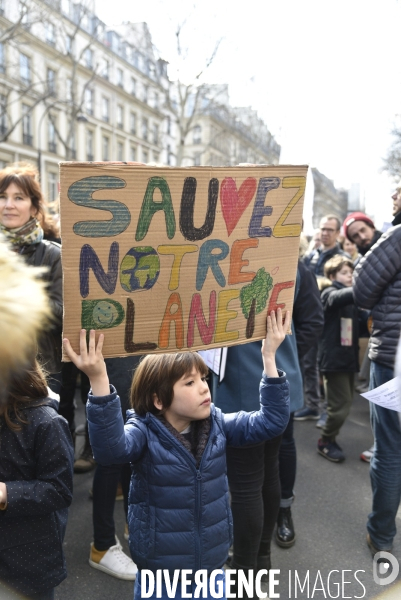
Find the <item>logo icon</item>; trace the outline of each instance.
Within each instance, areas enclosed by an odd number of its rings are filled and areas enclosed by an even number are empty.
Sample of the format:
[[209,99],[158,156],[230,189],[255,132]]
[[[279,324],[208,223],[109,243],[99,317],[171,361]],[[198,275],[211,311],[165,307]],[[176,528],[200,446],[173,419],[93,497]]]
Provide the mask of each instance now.
[[384,586],[393,583],[396,579],[399,573],[399,564],[396,558],[391,553],[382,551],[376,553],[373,559],[373,580],[379,585]]

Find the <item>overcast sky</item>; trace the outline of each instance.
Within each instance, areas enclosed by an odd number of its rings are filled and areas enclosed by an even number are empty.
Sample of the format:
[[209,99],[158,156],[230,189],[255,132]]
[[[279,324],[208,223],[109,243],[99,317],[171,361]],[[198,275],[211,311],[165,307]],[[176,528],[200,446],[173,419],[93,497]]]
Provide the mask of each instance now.
[[394,183],[379,170],[391,140],[390,132],[396,116],[401,110],[401,78],[400,49],[401,3],[396,0],[369,2],[365,0],[246,0],[245,4],[218,0],[203,0],[197,4],[188,0],[147,0],[141,3],[122,0],[96,0],[96,12],[109,26],[124,21],[147,21],[155,45],[161,57],[170,62],[170,78],[174,78],[176,68],[175,35],[177,24],[186,21],[183,31],[183,44],[189,51],[184,67],[189,81],[203,65],[218,40],[223,38],[216,57],[206,76],[207,82],[229,83],[231,105],[254,107],[282,146],[281,164],[308,164],[319,169],[339,187],[359,183],[365,196],[367,212],[376,218],[378,226],[391,219],[391,193]]

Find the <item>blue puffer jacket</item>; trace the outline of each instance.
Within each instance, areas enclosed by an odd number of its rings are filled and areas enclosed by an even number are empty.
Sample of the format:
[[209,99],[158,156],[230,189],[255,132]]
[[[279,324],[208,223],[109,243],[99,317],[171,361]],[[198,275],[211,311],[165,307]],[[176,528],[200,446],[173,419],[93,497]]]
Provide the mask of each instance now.
[[212,404],[210,435],[198,469],[194,458],[154,415],[148,413],[143,418],[128,410],[128,418],[125,428],[121,414],[119,397],[112,385],[110,395],[103,397],[89,396],[87,407],[90,439],[96,461],[102,464],[115,464],[131,462],[133,467],[129,501],[130,552],[139,569],[167,569],[171,572],[176,569],[211,570],[222,567],[227,557],[232,537],[232,519],[229,503],[225,452],[227,444],[236,446],[259,443],[283,433],[289,418],[289,387],[284,373],[280,371],[280,378],[267,378],[264,374],[260,386],[261,410],[250,413],[242,412],[224,414]]

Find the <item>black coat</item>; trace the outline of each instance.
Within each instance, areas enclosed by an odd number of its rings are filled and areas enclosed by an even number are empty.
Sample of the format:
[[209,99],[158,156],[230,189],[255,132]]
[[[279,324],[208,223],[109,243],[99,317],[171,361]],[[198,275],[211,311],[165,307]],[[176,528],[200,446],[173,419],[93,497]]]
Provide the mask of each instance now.
[[[358,309],[354,303],[352,287],[346,287],[337,281],[333,281],[331,285],[323,290],[321,296],[324,312],[325,321],[322,335],[319,344],[319,367],[322,372],[359,372],[358,358],[359,350],[358,340],[359,336],[358,313]],[[341,343],[341,318],[345,318],[352,319],[352,346],[343,346]]]
[[51,328],[44,332],[41,336],[38,343],[39,347],[39,358],[42,365],[48,373],[58,373],[61,369],[62,331],[63,305],[62,272],[61,257],[61,246],[57,243],[52,241],[44,240],[38,244],[21,247],[20,253],[24,258],[28,264],[35,266],[47,266],[48,270],[43,277],[47,284],[47,290],[53,319]]
[[28,424],[18,431],[12,431],[6,425],[4,419],[0,418],[0,481],[6,482],[8,505],[5,511],[0,511],[0,580],[25,594],[31,594],[43,592],[56,586],[66,577],[66,568],[62,545],[66,527],[68,507],[72,500],[73,461],[74,457],[72,442],[67,421],[58,414],[58,401],[47,398],[40,407],[39,402],[31,403],[23,412]]

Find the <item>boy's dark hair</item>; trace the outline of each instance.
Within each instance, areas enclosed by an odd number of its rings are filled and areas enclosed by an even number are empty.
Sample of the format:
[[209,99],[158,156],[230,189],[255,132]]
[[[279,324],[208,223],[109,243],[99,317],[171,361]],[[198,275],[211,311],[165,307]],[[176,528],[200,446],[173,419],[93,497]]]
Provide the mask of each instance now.
[[[165,410],[169,408],[173,399],[173,387],[175,383],[185,375],[191,373],[194,369],[203,376],[207,376],[208,368],[199,354],[195,352],[185,352],[181,353],[161,354],[146,355],[136,369],[131,386],[131,405],[139,416],[143,416],[148,412],[155,414],[160,414]],[[154,397],[155,393],[162,404],[163,410],[161,411],[154,406]]]
[[32,401],[36,401],[47,398],[48,392],[46,380],[41,367],[36,359],[33,359],[31,363],[26,369],[22,368],[11,375],[9,383],[6,390],[6,403],[2,408],[0,415],[3,417],[7,427],[11,430],[20,430],[22,425],[27,423],[22,412]]
[[324,270],[324,274],[328,279],[331,276],[335,276],[337,272],[338,272],[345,266],[349,266],[354,271],[354,265],[351,259],[347,258],[346,256],[340,255],[336,255],[330,259],[325,263]]

